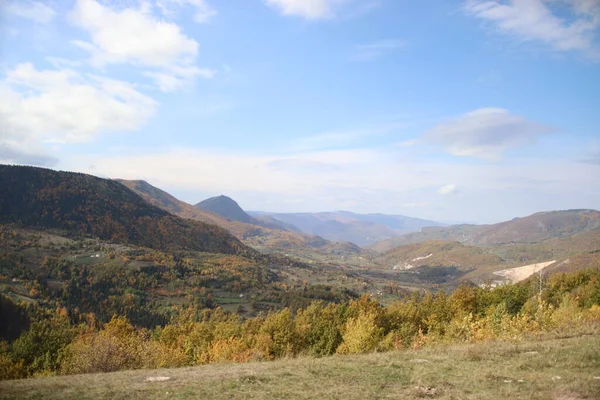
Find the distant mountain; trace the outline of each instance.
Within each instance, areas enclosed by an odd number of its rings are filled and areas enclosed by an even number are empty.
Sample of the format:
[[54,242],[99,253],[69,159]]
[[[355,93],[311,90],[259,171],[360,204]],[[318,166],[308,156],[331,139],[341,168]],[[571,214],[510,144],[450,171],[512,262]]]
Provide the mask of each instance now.
[[220,226],[225,227],[229,221],[221,216],[197,208],[189,204],[179,200],[170,194],[142,180],[131,180],[115,179],[120,183],[141,196],[144,200],[153,205],[163,209],[177,216]]
[[541,212],[525,217],[490,225],[456,225],[448,227],[427,227],[418,232],[407,234],[369,245],[371,249],[382,252],[389,250],[397,246],[434,240],[442,240],[457,241],[465,244],[482,245],[492,245],[518,243],[536,243],[553,238],[567,237],[577,233],[600,229],[600,212],[593,210],[566,210],[558,211]]
[[257,254],[223,229],[214,225],[183,219],[173,215],[160,208],[150,205],[139,196],[118,182],[84,174],[57,171],[41,168],[0,165],[0,224],[12,223],[31,228],[51,228],[63,230],[70,236],[91,236],[120,243],[126,243],[168,251],[177,250],[191,250],[216,253],[237,254]]
[[238,205],[238,203],[229,197],[223,195],[214,197],[205,200],[194,205],[196,208],[214,213],[230,220],[251,224],[260,225],[260,222],[249,215]]
[[329,240],[342,241],[348,241],[363,246],[403,234],[418,231],[424,227],[442,225],[436,222],[398,215],[368,214],[357,214],[346,211],[338,212],[304,213],[283,213],[249,212],[251,216],[258,218],[262,216],[269,216],[281,221],[294,225],[307,234],[317,235]]
[[271,216],[263,215],[265,216],[256,216],[254,220],[257,220],[261,226],[272,229],[276,229],[288,231],[293,232],[301,233],[302,231],[294,225],[278,220]]
[[[204,209],[197,208],[176,198],[168,193],[142,180],[117,180],[122,184],[136,193],[149,203],[184,218],[215,224],[227,230],[245,244],[266,252],[280,251],[293,253],[299,256],[306,256],[315,251],[326,254],[355,254],[361,251],[350,243],[333,243],[320,237],[305,234],[299,231],[296,227],[268,216],[261,216],[253,219],[256,224],[242,222],[230,219]],[[239,217],[239,209],[236,213]]]

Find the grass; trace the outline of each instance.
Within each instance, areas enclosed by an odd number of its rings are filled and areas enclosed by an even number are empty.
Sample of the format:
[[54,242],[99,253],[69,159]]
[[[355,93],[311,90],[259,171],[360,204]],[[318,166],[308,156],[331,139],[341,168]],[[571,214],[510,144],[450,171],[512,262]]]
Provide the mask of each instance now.
[[[301,358],[262,363],[226,364],[187,368],[66,376],[0,382],[0,399],[132,399],[194,399],[199,398],[222,399],[281,399],[285,398],[304,399],[322,398],[335,399],[396,399],[401,398],[472,399],[495,399],[516,398],[539,399],[600,399],[600,335],[585,335],[580,337],[559,338],[515,344],[498,342],[350,356],[336,356],[319,359]],[[147,382],[146,377],[169,376],[166,382]]]

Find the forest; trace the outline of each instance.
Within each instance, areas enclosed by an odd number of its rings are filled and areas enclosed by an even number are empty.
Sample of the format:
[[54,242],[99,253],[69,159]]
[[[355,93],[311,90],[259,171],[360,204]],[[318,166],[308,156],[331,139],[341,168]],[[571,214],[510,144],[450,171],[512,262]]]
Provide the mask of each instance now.
[[3,194],[0,198],[0,224],[12,223],[35,228],[48,228],[64,230],[71,237],[91,236],[117,243],[128,243],[168,251],[184,249],[217,253],[240,254],[258,257],[259,253],[245,246],[235,238],[218,226],[180,218],[147,203],[138,195],[129,190],[117,181],[98,178],[90,175],[55,171],[48,169],[18,166],[0,165],[0,189]]
[[0,310],[2,320],[16,317],[29,327],[13,340],[4,340],[0,346],[0,378],[10,379],[61,374],[104,372],[132,369],[189,366],[222,362],[264,361],[303,355],[318,357],[333,355],[391,351],[453,343],[473,343],[493,340],[518,341],[552,332],[563,334],[597,328],[600,323],[600,272],[597,268],[570,273],[554,274],[540,287],[537,279],[495,288],[463,284],[449,296],[443,291],[436,293],[414,293],[385,307],[367,294],[356,299],[337,302],[314,301],[307,307],[294,310],[289,308],[261,313],[252,318],[243,318],[220,308],[209,309],[200,303],[175,308],[168,322],[148,328],[135,324],[124,314],[113,314],[108,322],[101,322],[93,312],[82,313],[70,312],[64,307],[50,308],[16,303],[1,297]]

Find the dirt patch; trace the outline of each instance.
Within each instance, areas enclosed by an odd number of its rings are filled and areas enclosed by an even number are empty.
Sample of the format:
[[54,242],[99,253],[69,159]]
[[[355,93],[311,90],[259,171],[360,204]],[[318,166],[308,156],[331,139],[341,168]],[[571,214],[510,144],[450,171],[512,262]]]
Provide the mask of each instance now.
[[520,267],[512,268],[494,272],[494,275],[500,276],[504,278],[512,283],[516,283],[526,279],[532,275],[555,263],[556,260],[546,262],[533,264]]
[[162,382],[167,381],[171,379],[170,377],[161,376],[157,376],[155,377],[148,377],[144,380],[147,382]]

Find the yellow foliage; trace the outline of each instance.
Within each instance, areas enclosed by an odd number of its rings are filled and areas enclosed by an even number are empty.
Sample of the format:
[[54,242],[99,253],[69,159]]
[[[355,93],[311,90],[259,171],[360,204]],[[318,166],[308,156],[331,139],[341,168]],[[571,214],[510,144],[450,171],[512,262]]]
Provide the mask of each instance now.
[[414,349],[419,349],[428,345],[431,341],[432,340],[425,335],[424,336],[422,329],[419,329],[418,332],[417,336],[413,341],[411,344],[411,348]]
[[18,362],[13,362],[8,356],[4,354],[0,354],[0,380],[5,379],[5,380],[14,379],[18,379],[26,377],[26,372],[23,364],[23,360],[19,360]]
[[268,315],[261,327],[260,332],[269,336],[270,340],[267,347],[269,356],[276,357],[280,357],[296,355],[303,346],[301,342],[301,336],[297,333],[295,321],[292,317],[290,310],[286,308],[279,312]]
[[155,369],[156,368],[172,368],[185,366],[189,364],[187,355],[179,348],[175,348],[167,346],[164,344],[157,341],[144,341],[141,357],[141,363],[143,368]]
[[349,319],[346,324],[343,335],[343,341],[337,351],[338,353],[343,354],[363,353],[375,350],[377,346],[383,337],[383,329],[378,326],[376,322],[377,315],[372,312],[362,312],[355,318]]
[[79,336],[67,347],[65,357],[61,365],[61,372],[66,373],[81,373],[108,372],[126,369],[135,369],[143,367],[142,356],[144,352],[143,339],[133,326],[123,317],[115,317],[99,332],[89,332]]
[[587,310],[584,311],[583,315],[583,319],[587,322],[600,322],[600,305],[593,305],[592,307]]
[[254,360],[255,351],[247,346],[243,339],[231,337],[226,339],[217,339],[212,345],[210,352],[210,358],[212,362],[246,362]]

